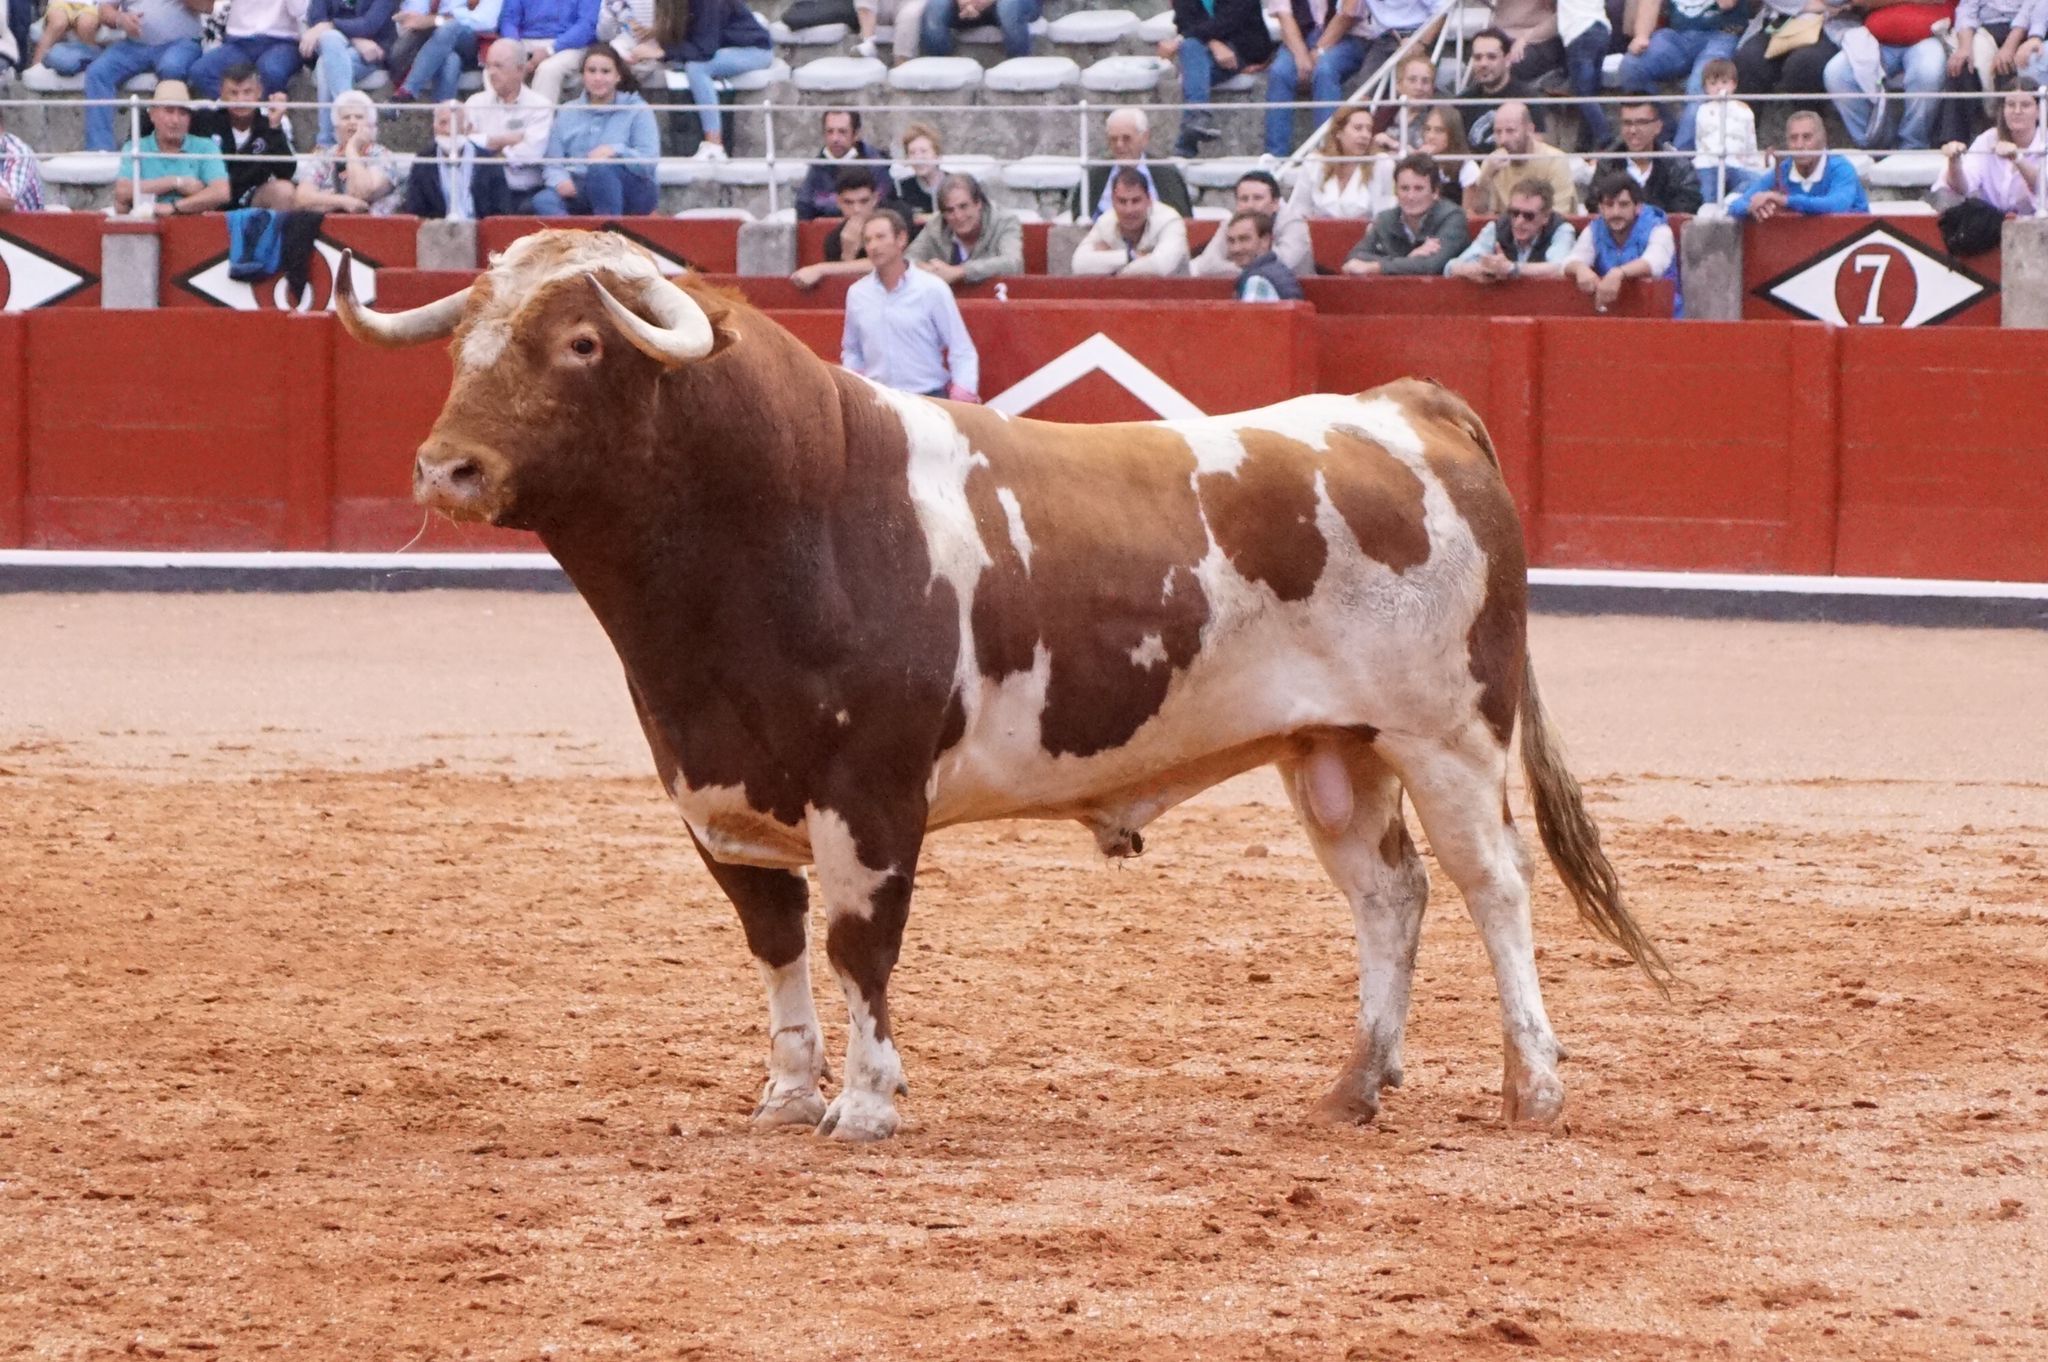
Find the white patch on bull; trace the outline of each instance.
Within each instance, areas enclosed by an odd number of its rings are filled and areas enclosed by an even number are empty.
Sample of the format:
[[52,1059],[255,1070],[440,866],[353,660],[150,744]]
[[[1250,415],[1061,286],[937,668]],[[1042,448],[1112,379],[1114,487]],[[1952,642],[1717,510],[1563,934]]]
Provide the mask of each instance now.
[[[1329,433],[1343,427],[1382,445],[1422,480],[1429,559],[1399,574],[1363,551],[1318,478],[1316,524],[1330,550],[1323,574],[1307,600],[1286,603],[1243,577],[1214,543],[1195,571],[1210,610],[1197,655],[1175,674],[1162,707],[1121,747],[1083,757],[1048,755],[1039,744],[1051,657],[1041,644],[1031,671],[966,689],[968,725],[960,742],[940,759],[929,786],[931,826],[1014,815],[1108,819],[1133,830],[1218,778],[1273,758],[1272,742],[1310,728],[1361,724],[1413,733],[1452,732],[1475,713],[1479,688],[1468,670],[1466,636],[1486,593],[1484,556],[1422,454],[1422,438],[1397,402],[1323,394],[1233,416],[1164,424],[1212,451],[1223,447],[1205,428],[1241,448],[1238,431],[1259,428],[1327,453]],[[1162,599],[1173,594],[1173,573],[1161,582]]]
[[808,954],[805,950],[789,963],[777,967],[756,960],[769,998],[770,1032],[769,1084],[763,1096],[763,1107],[791,1100],[805,1093],[815,1093],[825,1066],[822,1036],[815,1011],[809,975]]
[[1026,571],[1030,568],[1033,545],[1024,523],[1020,501],[1012,489],[1005,487],[997,489],[997,498],[1005,513],[1010,540]]
[[1246,452],[1236,429],[1218,424],[1211,419],[1163,423],[1183,438],[1194,455],[1196,466],[1194,477],[1215,473],[1235,474],[1245,459]]
[[858,984],[842,973],[839,977],[847,1002],[849,1018],[845,1082],[840,1094],[831,1103],[819,1128],[838,1139],[858,1141],[886,1138],[899,1127],[893,1098],[905,1088],[901,1059],[892,1039],[879,1037],[872,1013]]
[[806,820],[817,878],[829,919],[851,916],[865,920],[871,916],[874,896],[893,872],[893,868],[873,869],[861,859],[855,838],[844,818],[838,812],[808,805]]
[[809,837],[804,826],[785,823],[751,806],[740,785],[719,785],[694,788],[678,779],[673,799],[684,820],[710,857],[722,863],[773,868],[799,868],[812,860]]
[[1134,666],[1148,668],[1165,662],[1169,659],[1161,637],[1157,632],[1145,635],[1139,644],[1129,650],[1129,656]]

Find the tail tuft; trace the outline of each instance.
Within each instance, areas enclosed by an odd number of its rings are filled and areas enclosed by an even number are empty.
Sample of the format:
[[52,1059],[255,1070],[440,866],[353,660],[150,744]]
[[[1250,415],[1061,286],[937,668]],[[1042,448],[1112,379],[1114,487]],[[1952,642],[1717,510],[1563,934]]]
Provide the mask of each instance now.
[[1531,661],[1525,659],[1521,705],[1522,753],[1525,775],[1532,795],[1540,840],[1581,917],[1598,935],[1624,950],[1666,999],[1676,977],[1661,952],[1647,937],[1626,906],[1616,872],[1602,848],[1598,828],[1586,811],[1580,786],[1563,761],[1559,741],[1542,706]]

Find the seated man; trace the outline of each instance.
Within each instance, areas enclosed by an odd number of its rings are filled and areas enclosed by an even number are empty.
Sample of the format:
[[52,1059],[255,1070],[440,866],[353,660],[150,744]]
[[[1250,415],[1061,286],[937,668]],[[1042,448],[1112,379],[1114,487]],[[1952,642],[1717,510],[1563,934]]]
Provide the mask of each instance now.
[[[528,54],[527,77],[533,88],[551,103],[560,104],[562,88],[570,75],[579,71],[584,48],[594,40],[600,5],[598,0],[503,0],[498,22],[500,35],[524,41]],[[409,71],[407,81],[415,95],[422,94]]]
[[112,193],[116,208],[125,214],[134,208],[137,174],[142,192],[154,196],[154,214],[159,217],[194,214],[226,207],[231,183],[218,145],[210,139],[191,135],[191,93],[181,80],[160,81],[152,95],[151,118],[155,130],[123,151]]
[[1464,194],[1464,208],[1475,214],[1498,214],[1505,210],[1512,185],[1530,177],[1543,179],[1551,185],[1557,210],[1570,215],[1578,210],[1577,190],[1569,160],[1559,148],[1536,139],[1534,122],[1527,105],[1512,100],[1500,106],[1494,120],[1495,148],[1481,162],[1478,176]]
[[1353,79],[1361,73],[1372,74],[1396,54],[1420,28],[1429,23],[1442,6],[1434,0],[1328,0],[1330,14],[1312,48],[1313,65],[1310,81],[1316,121],[1328,121]]
[[[1272,220],[1273,249],[1283,264],[1298,276],[1310,276],[1316,272],[1307,220],[1292,202],[1281,199],[1276,179],[1267,171],[1252,171],[1239,178],[1235,186],[1234,211],[1264,214]],[[1194,262],[1192,272],[1197,277],[1235,277],[1242,269],[1229,260],[1224,232],[1218,230]]]
[[841,364],[884,387],[936,397],[975,401],[979,383],[979,357],[950,289],[928,273],[908,266],[908,224],[894,209],[879,209],[868,219],[862,240],[874,270],[853,283],[847,293]]
[[1625,173],[1609,172],[1596,180],[1591,190],[1597,213],[1574,245],[1564,274],[1594,299],[1596,311],[1605,312],[1615,304],[1623,284],[1631,279],[1678,279],[1675,237],[1661,210],[1641,202],[1639,185]]
[[1655,104],[1647,101],[1620,106],[1621,144],[1607,148],[1597,166],[1596,176],[1612,172],[1626,173],[1639,184],[1642,202],[1657,206],[1667,214],[1694,214],[1701,205],[1700,183],[1689,158],[1675,155],[1672,143],[1661,141],[1662,118]]
[[1440,195],[1441,180],[1435,160],[1424,153],[1412,153],[1397,163],[1393,176],[1397,206],[1380,212],[1342,266],[1343,274],[1354,276],[1441,275],[1449,263],[1469,244],[1469,230],[1464,209]]
[[885,159],[861,138],[861,116],[857,111],[827,110],[820,117],[822,144],[817,163],[809,167],[796,198],[798,220],[805,221],[820,217],[837,216],[838,176],[843,167],[835,162],[878,162]]
[[221,78],[221,102],[192,115],[191,133],[213,140],[224,156],[266,158],[227,161],[229,185],[227,208],[290,209],[294,198],[295,148],[284,94],[271,95],[267,109],[258,109],[263,96],[261,78],[253,66],[245,63],[229,68]]
[[253,65],[260,74],[266,95],[282,92],[302,64],[299,42],[304,30],[305,0],[234,0],[227,12],[225,37],[219,46],[203,53],[190,67],[191,84],[210,99],[218,96],[221,78],[228,68],[244,64]]
[[1218,235],[1225,239],[1228,256],[1240,269],[1233,296],[1239,301],[1255,302],[1302,301],[1305,296],[1292,270],[1281,262],[1273,250],[1273,218],[1265,213],[1240,210],[1232,216]]
[[1806,110],[1790,116],[1785,126],[1786,150],[1775,158],[1774,167],[1749,181],[1742,193],[1729,203],[1728,211],[1732,217],[1765,221],[1781,212],[1806,215],[1869,212],[1868,195],[1854,167],[1846,159],[1828,154],[1824,123],[1818,114]]
[[201,53],[201,19],[184,0],[122,0],[108,6],[100,31],[106,46],[96,48],[76,43],[60,43],[45,60],[49,69],[62,76],[85,72],[84,95],[89,102],[85,112],[85,147],[92,151],[113,151],[118,145],[115,129],[116,100],[127,80],[152,71],[163,79],[184,80]]
[[1513,278],[1560,279],[1578,235],[1572,225],[1554,212],[1554,190],[1547,181],[1531,178],[1518,182],[1510,192],[1508,210],[1486,225],[1447,271],[1450,276],[1488,285]]
[[1111,211],[1097,220],[1074,254],[1072,267],[1074,275],[1140,277],[1180,276],[1187,273],[1189,254],[1185,222],[1177,212],[1154,199],[1148,182],[1136,167],[1120,167],[1111,179]]
[[1183,103],[1189,106],[1183,113],[1174,154],[1185,158],[1199,156],[1202,144],[1221,137],[1208,107],[1216,71],[1222,70],[1226,78],[1267,63],[1274,53],[1274,43],[1266,27],[1260,0],[1177,0],[1173,7],[1178,36],[1160,41],[1158,55],[1167,60],[1178,58]]
[[1169,164],[1149,162],[1149,121],[1141,109],[1121,108],[1110,112],[1105,122],[1104,131],[1111,162],[1089,164],[1083,203],[1085,217],[1100,218],[1110,207],[1110,183],[1113,172],[1126,167],[1133,169],[1147,181],[1149,195],[1185,218],[1193,216],[1192,201],[1179,169]]
[[434,145],[431,153],[417,156],[409,170],[402,211],[417,217],[472,222],[514,211],[506,185],[504,163],[484,152],[471,137],[465,107],[449,100],[436,107],[434,118]]
[[[386,63],[396,85],[389,100],[399,105],[422,98],[443,102],[458,97],[462,73],[479,67],[479,53],[485,36],[495,33],[501,20],[502,0],[401,0],[395,19],[396,36]],[[532,53],[516,39],[508,39],[522,54],[522,62],[531,62]],[[522,82],[527,68],[522,65]]]
[[[1457,110],[1465,122],[1466,137],[1473,151],[1484,154],[1494,147],[1493,119],[1499,107],[1509,100],[1523,102],[1540,97],[1541,91],[1531,82],[1515,76],[1509,56],[1512,43],[1506,31],[1491,26],[1469,39],[1469,83],[1457,93]],[[1539,134],[1545,130],[1540,112],[1534,120]],[[1491,102],[1466,104],[1466,100]]]
[[484,63],[485,85],[464,103],[471,137],[484,152],[504,161],[506,186],[515,212],[527,212],[534,196],[543,188],[543,164],[552,128],[554,105],[522,83],[528,57],[520,40],[500,38],[492,44]]
[[1025,273],[1022,222],[1008,210],[989,201],[979,182],[967,174],[950,174],[940,182],[937,211],[910,246],[908,256],[912,263],[951,285],[977,283],[988,278]]
[[864,226],[881,202],[875,171],[865,166],[850,166],[838,169],[837,206],[839,221],[824,242],[825,262],[799,267],[791,276],[791,283],[807,291],[829,276],[866,274],[871,268],[866,256],[864,242]]
[[332,101],[344,91],[357,88],[371,73],[382,70],[397,33],[393,20],[395,0],[309,0],[306,29],[298,41],[301,58],[313,64],[320,105],[316,146],[327,147],[335,144],[332,116]]
[[5,131],[5,108],[0,108],[0,213],[41,211],[45,206],[44,187],[34,152],[21,138]]
[[921,50],[925,56],[952,56],[956,45],[955,29],[996,23],[1001,27],[1005,56],[1013,58],[1031,55],[1031,36],[1029,25],[1041,16],[1041,0],[929,0],[922,15],[920,32]]
[[[1911,36],[1886,27],[1884,40],[1866,26],[1853,27],[1839,37],[1840,49],[1823,69],[1823,82],[1853,140],[1860,146],[1889,145],[1904,149],[1930,148],[1939,95],[1947,80],[1947,50],[1941,35],[1934,32],[1936,5],[1914,5],[1921,18],[1910,26],[1917,37],[1903,42],[1894,39]],[[1888,79],[1901,78],[1906,94],[1895,137],[1888,136],[1878,115]],[[1880,7],[1866,0],[1866,7],[1874,10]]]

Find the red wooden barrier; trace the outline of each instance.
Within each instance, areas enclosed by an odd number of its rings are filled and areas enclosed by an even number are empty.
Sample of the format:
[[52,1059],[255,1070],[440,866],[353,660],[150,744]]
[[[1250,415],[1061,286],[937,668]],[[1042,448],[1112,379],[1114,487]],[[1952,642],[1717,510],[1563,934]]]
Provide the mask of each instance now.
[[1910,327],[1946,324],[1997,326],[2000,320],[2000,255],[1997,251],[1962,262],[1946,254],[1935,219],[1836,215],[1816,217],[1778,217],[1764,223],[1749,223],[1744,230],[1744,316],[1753,319],[1801,318],[1854,327]]
[[98,307],[100,302],[101,239],[106,219],[97,214],[9,213],[0,216],[0,313],[20,312],[43,307]]
[[687,266],[709,273],[729,273],[737,269],[737,244],[740,222],[736,219],[681,219],[666,217],[634,217],[615,219],[577,218],[493,217],[478,223],[478,249],[485,262],[491,253],[503,250],[517,239],[544,228],[572,228],[616,231],[634,240],[678,267]]
[[[225,214],[165,218],[161,222],[160,304],[166,308],[213,308],[249,311],[287,310],[285,281],[278,274],[251,282],[234,281],[229,274],[229,236]],[[418,220],[408,216],[377,217],[330,214],[323,223],[309,274],[309,290],[299,310],[320,312],[331,307],[333,274],[345,249],[357,255],[359,291],[374,297],[377,272],[384,267],[409,268],[415,264]]]

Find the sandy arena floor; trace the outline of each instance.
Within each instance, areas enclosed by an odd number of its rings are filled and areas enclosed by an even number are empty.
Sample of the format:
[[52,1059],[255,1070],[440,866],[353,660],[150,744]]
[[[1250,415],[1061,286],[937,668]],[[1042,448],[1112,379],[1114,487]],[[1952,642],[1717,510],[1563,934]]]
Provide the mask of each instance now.
[[[1160,822],[1137,863],[1106,864],[1078,825],[996,825],[945,832],[929,846],[895,1000],[912,1088],[903,1137],[874,1149],[746,1129],[762,1071],[764,1004],[738,929],[660,799],[605,642],[574,598],[452,593],[290,597],[0,596],[0,1356],[897,1358],[2048,1358],[2048,633],[1540,619],[1538,672],[1643,917],[1688,981],[1668,1005],[1573,921],[1546,866],[1536,907],[1547,1000],[1571,1057],[1567,1125],[1546,1136],[1500,1128],[1495,994],[1475,932],[1440,873],[1419,969],[1407,1077],[1375,1129],[1331,1132],[1303,1119],[1345,1053],[1355,1003],[1348,918],[1264,775],[1239,780]],[[818,981],[836,1064],[841,1006]]]

